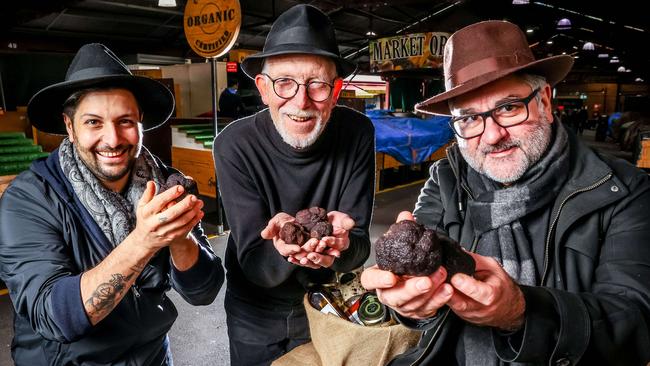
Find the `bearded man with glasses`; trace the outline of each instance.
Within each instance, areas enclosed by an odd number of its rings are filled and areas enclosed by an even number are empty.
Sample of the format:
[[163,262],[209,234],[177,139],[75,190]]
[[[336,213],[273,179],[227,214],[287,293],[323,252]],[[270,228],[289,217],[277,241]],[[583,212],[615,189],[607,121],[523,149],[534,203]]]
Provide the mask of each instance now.
[[650,182],[648,175],[626,162],[593,152],[552,116],[551,88],[565,77],[574,63],[570,56],[555,56],[535,61],[524,34],[516,25],[503,21],[485,21],[465,27],[450,36],[444,51],[444,73],[446,91],[415,106],[419,111],[452,116],[450,123],[458,143],[447,150],[447,157],[433,165],[413,211],[399,213],[398,220],[413,220],[458,240],[475,260],[476,272],[472,277],[458,272],[446,283],[446,270],[443,266],[429,276],[402,278],[374,267],[363,272],[362,283],[367,289],[376,289],[379,299],[394,310],[403,324],[424,331],[420,344],[392,361],[389,365],[646,365],[650,360],[650,252],[647,241],[650,236]]
[[[223,205],[231,229],[226,250],[227,288],[225,303],[232,365],[266,365],[311,338],[302,301],[308,284],[325,282],[337,271],[349,271],[362,265],[369,255],[370,245],[368,232],[373,203],[374,183],[374,127],[366,116],[336,104],[344,78],[355,70],[356,65],[340,57],[331,22],[324,13],[311,5],[296,5],[278,17],[271,29],[262,52],[248,57],[242,63],[243,71],[254,80],[264,102],[268,108],[252,116],[233,122],[215,139],[213,151]],[[311,239],[300,245],[279,240],[279,232],[283,224],[293,220],[297,211],[317,205],[329,211],[328,218],[334,229],[333,234],[320,239]]]

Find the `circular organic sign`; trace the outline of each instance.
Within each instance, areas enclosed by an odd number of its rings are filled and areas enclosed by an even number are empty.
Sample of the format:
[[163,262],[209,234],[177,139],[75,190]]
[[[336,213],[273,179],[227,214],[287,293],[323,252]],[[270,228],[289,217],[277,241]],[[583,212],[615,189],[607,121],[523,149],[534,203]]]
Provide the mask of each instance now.
[[186,5],[184,13],[184,32],[187,40],[191,48],[199,55],[205,57],[217,57],[227,53],[234,44],[238,36],[241,24],[241,10],[239,0],[189,0]]

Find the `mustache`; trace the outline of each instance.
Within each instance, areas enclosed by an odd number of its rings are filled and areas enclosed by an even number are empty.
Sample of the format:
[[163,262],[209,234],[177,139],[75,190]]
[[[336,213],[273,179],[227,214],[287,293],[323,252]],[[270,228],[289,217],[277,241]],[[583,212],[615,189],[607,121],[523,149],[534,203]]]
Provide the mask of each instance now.
[[293,115],[299,118],[313,118],[318,116],[318,112],[313,110],[303,110],[292,108],[286,108],[288,109],[283,109],[282,108],[281,113],[289,115]]
[[509,149],[513,147],[519,147],[521,142],[512,140],[508,140],[506,141],[501,141],[498,143],[494,145],[490,145],[482,146],[480,149],[481,153],[486,154],[491,153],[495,151],[500,151]]

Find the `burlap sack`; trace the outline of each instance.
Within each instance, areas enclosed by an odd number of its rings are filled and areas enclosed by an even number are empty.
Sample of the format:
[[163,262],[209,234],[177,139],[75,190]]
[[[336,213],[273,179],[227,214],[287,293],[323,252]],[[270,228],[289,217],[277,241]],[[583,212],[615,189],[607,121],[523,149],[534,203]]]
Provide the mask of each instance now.
[[330,314],[324,314],[315,309],[310,305],[305,297],[304,304],[309,322],[312,342],[298,347],[283,356],[272,363],[273,366],[318,365],[319,366],[360,366],[383,366],[394,357],[416,344],[422,332],[411,330],[401,325],[395,325],[383,327],[370,327],[358,325]]

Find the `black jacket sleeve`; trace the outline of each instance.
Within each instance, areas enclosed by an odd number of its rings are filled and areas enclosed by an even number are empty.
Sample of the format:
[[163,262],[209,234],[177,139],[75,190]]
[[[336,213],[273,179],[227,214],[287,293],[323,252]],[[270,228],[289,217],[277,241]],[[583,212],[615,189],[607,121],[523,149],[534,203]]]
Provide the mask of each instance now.
[[199,222],[199,224],[190,233],[199,246],[199,254],[197,262],[190,268],[185,271],[178,271],[172,263],[171,266],[171,274],[172,286],[181,296],[186,301],[193,305],[208,305],[213,302],[224,282],[224,272],[220,257],[216,256],[210,245]]
[[80,270],[73,261],[70,248],[60,228],[65,223],[65,217],[68,213],[63,202],[59,201],[46,185],[29,171],[19,176],[5,192],[0,201],[0,275],[10,290],[10,295],[16,312],[28,318],[33,329],[44,338],[61,342],[70,342],[80,338],[92,329],[84,309],[80,291]]
[[[519,362],[556,362],[567,359],[572,365],[581,361],[587,364],[627,365],[644,365],[650,361],[650,253],[648,242],[650,235],[647,214],[650,204],[650,184],[645,174],[637,177],[636,181],[629,186],[629,195],[616,203],[611,213],[611,220],[603,236],[598,253],[593,259],[595,263],[592,283],[585,284],[586,290],[582,292],[573,292],[547,287],[522,287],[527,305],[524,328],[514,338],[494,336],[496,352],[503,360]],[[571,266],[572,257],[567,256],[564,260],[567,266]]]

